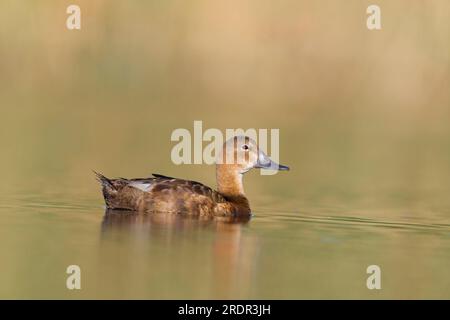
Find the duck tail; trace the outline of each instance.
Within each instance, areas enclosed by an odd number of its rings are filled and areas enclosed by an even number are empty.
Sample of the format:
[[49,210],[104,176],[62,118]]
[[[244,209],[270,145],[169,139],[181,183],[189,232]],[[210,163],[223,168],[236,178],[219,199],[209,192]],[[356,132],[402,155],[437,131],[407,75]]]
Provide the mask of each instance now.
[[97,179],[97,181],[99,181],[103,187],[114,189],[116,189],[115,188],[111,180],[103,175],[93,170],[93,172],[95,175]]
[[102,191],[105,203],[107,208],[111,208],[112,206],[111,205],[114,201],[118,192],[116,185],[115,185],[113,180],[108,178],[101,174],[95,171],[93,171],[97,179],[100,183],[102,187]]

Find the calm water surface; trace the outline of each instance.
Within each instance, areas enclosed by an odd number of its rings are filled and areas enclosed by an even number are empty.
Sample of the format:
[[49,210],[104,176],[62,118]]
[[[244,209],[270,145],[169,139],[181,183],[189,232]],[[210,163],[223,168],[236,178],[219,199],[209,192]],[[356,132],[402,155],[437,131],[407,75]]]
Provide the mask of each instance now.
[[[135,214],[120,212],[105,212],[99,192],[90,194],[83,192],[49,190],[45,192],[25,195],[20,193],[2,196],[0,210],[0,246],[2,254],[0,270],[0,298],[7,298],[273,298],[450,298],[450,277],[447,272],[450,261],[450,224],[436,212],[427,212],[428,219],[414,218],[414,214],[394,208],[367,212],[355,210],[349,202],[326,206],[298,204],[297,210],[276,210],[279,199],[253,198],[254,215],[250,221],[237,222],[196,220],[161,214]],[[69,292],[65,286],[67,265],[78,264],[82,271],[82,290]],[[368,290],[366,286],[366,267],[373,264],[380,265],[382,272],[382,291]],[[258,201],[266,205],[258,207]]]

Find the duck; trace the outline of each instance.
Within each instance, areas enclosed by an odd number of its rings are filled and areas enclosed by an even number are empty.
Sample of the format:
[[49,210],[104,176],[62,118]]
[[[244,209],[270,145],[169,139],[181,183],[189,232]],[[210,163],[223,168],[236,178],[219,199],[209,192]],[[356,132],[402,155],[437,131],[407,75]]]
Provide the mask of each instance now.
[[283,171],[289,170],[288,166],[278,164],[262,151],[254,140],[247,136],[235,136],[225,142],[217,157],[216,166],[216,175],[217,189],[215,190],[199,182],[171,177],[154,173],[151,177],[130,179],[122,178],[110,179],[101,174],[93,171],[101,185],[106,208],[110,210],[123,210],[150,213],[171,213],[201,217],[246,216],[251,215],[250,203],[244,192],[243,183],[243,175],[253,169],[265,169]]

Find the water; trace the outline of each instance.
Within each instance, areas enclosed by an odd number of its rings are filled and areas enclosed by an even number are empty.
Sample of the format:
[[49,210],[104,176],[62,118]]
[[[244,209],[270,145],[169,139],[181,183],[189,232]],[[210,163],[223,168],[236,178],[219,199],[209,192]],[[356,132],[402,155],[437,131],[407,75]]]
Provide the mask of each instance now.
[[[0,246],[2,254],[0,280],[0,298],[120,298],[153,299],[178,298],[182,299],[235,298],[251,299],[344,298],[449,298],[450,280],[447,267],[450,261],[450,221],[408,219],[395,212],[385,211],[385,218],[374,218],[368,213],[348,214],[348,209],[336,206],[303,208],[291,211],[278,211],[274,209],[256,209],[250,221],[236,222],[192,219],[163,214],[136,214],[118,211],[104,211],[99,192],[91,195],[78,195],[56,192],[43,194],[2,196],[0,212]],[[366,286],[366,267],[373,264],[380,265],[382,272],[382,290],[368,290]],[[82,289],[70,291],[66,287],[66,267],[73,264],[80,265],[82,273]]]

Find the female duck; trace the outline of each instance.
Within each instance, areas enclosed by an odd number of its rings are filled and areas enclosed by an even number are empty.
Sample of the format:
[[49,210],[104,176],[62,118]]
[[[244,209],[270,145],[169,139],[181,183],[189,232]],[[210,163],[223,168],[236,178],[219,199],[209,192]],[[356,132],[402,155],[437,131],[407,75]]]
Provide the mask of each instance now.
[[217,191],[210,188],[198,182],[173,178],[157,174],[149,178],[127,179],[122,178],[116,179],[110,179],[100,174],[96,173],[98,179],[101,183],[104,197],[107,208],[148,212],[168,212],[200,216],[241,216],[250,215],[251,211],[249,202],[244,193],[242,180],[243,174],[254,168],[278,170],[290,170],[287,166],[280,165],[271,160],[258,146],[253,140],[247,137],[235,137],[224,143],[222,151],[219,156],[216,166]]

